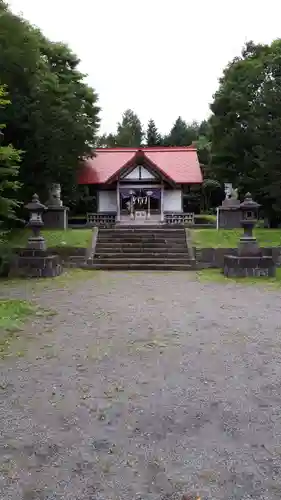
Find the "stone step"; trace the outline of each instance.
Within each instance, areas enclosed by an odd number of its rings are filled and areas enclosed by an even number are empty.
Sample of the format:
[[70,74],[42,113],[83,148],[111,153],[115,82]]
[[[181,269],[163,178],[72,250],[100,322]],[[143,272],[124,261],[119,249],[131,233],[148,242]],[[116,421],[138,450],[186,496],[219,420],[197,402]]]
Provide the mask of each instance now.
[[98,239],[97,244],[98,245],[102,244],[105,245],[115,245],[119,244],[124,246],[132,244],[143,246],[148,245],[153,245],[155,244],[156,246],[161,245],[178,245],[178,244],[187,246],[186,245],[186,241],[183,239],[177,239],[171,240],[170,238],[168,239],[163,238],[162,240],[157,238],[144,239],[142,240],[135,238],[137,239],[129,239],[127,238],[123,241],[122,241],[115,239],[111,239],[106,238],[102,239]]
[[195,261],[190,258],[187,247],[185,230],[181,227],[172,228],[165,226],[134,227],[130,226],[126,227],[122,227],[109,229],[105,228],[99,230],[95,253],[91,267],[95,269],[136,270],[187,270],[195,268]]
[[163,229],[153,228],[148,228],[133,229],[129,228],[125,229],[115,229],[117,228],[110,229],[107,228],[103,229],[99,229],[99,233],[101,234],[105,233],[124,234],[143,234],[156,233],[160,234],[163,233],[172,234],[177,233],[181,234],[185,232],[183,229],[171,229],[167,228]]
[[152,233],[148,235],[142,234],[135,234],[131,234],[121,235],[115,234],[109,235],[111,234],[103,234],[98,236],[98,241],[117,241],[121,242],[132,241],[148,241],[152,240],[152,241],[156,240],[161,241],[168,240],[175,241],[179,240],[182,241],[186,241],[185,235],[181,234],[172,234],[174,235],[160,234],[162,235]]
[[182,264],[189,263],[191,259],[187,256],[175,257],[174,256],[164,257],[163,256],[159,257],[152,256],[148,257],[129,257],[131,258],[116,256],[118,257],[109,257],[111,258],[103,257],[95,257],[93,260],[93,264],[129,264],[162,264],[160,263],[167,264],[174,263],[178,264]]
[[[159,230],[166,230],[164,229],[173,230],[184,230],[184,226],[180,225],[162,224],[148,224],[150,225],[142,224],[124,224],[120,225],[116,224],[112,229],[117,231],[126,229],[127,230],[150,230],[154,229]],[[101,228],[101,230],[111,230],[111,228]]]
[[123,252],[130,251],[143,251],[150,252],[155,249],[161,251],[162,248],[164,252],[165,251],[176,251],[174,252],[183,251],[187,252],[187,248],[186,244],[179,244],[181,243],[173,244],[168,243],[164,244],[155,242],[156,243],[147,243],[143,245],[136,243],[127,243],[126,245],[118,244],[102,244],[98,243],[95,249],[95,253],[107,251],[125,251]]
[[151,247],[127,246],[123,246],[111,245],[105,246],[101,245],[97,245],[95,250],[95,254],[100,253],[121,253],[126,254],[147,253],[151,255],[155,253],[160,254],[165,254],[175,253],[180,254],[189,252],[188,251],[186,246],[174,246],[170,247],[166,246]]
[[195,261],[190,260],[190,262],[185,264],[167,263],[151,263],[153,264],[145,263],[136,263],[138,264],[125,263],[111,264],[113,263],[100,264],[100,263],[84,266],[83,267],[84,269],[109,270],[118,270],[127,271],[131,270],[154,271],[188,271],[195,270],[196,266]]
[[190,258],[187,251],[177,252],[173,251],[169,252],[162,251],[162,252],[157,251],[153,252],[137,251],[139,252],[126,252],[122,251],[118,252],[114,251],[112,248],[111,251],[105,252],[96,252],[94,258],[124,258],[128,259],[135,258],[152,258],[156,257],[161,258],[182,258],[186,257]]

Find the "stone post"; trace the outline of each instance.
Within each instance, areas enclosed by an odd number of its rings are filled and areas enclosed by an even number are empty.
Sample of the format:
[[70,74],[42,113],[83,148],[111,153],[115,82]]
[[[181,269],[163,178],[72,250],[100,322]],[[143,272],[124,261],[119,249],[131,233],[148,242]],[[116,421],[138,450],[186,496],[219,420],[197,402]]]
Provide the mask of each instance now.
[[61,198],[61,188],[60,184],[52,184],[49,189],[49,198],[46,203],[47,207],[47,210],[44,216],[44,222],[46,228],[55,229],[67,229],[68,225],[68,207],[63,206]]

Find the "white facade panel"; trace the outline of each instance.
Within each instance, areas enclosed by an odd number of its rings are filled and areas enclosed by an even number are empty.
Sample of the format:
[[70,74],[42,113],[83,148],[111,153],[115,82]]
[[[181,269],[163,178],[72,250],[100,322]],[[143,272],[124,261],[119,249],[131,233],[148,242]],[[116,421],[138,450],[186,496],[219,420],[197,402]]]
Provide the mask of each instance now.
[[124,179],[129,180],[151,180],[155,179],[155,176],[146,169],[145,167],[141,166],[142,167],[137,166],[136,168],[131,171],[128,175],[124,177]]
[[126,179],[139,180],[139,167],[137,167],[133,170],[126,176],[123,178]]
[[141,169],[141,178],[142,180],[153,179],[155,178],[154,175],[149,172],[146,168],[142,166]]
[[116,191],[99,191],[98,198],[98,211],[101,212],[116,212],[117,210],[117,196]]
[[180,190],[164,190],[164,211],[175,212],[182,212],[182,191]]

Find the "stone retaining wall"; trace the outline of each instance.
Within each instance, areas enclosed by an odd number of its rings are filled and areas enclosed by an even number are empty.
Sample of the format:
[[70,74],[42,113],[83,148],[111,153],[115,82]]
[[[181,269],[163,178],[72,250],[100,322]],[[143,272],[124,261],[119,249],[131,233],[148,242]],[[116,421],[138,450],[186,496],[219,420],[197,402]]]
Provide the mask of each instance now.
[[[222,268],[224,261],[224,256],[227,254],[237,255],[237,248],[194,248],[194,252],[197,263],[199,268]],[[281,247],[265,247],[261,248],[263,255],[268,256],[272,256],[275,264],[279,268],[281,265]]]
[[[40,256],[46,256],[57,255],[62,266],[67,267],[79,267],[86,264],[87,258],[87,248],[74,247],[66,246],[61,247],[48,247],[45,252],[40,252]],[[12,267],[17,266],[17,262],[22,255],[26,253],[26,249],[17,248],[19,249],[14,249],[15,258],[13,260]]]

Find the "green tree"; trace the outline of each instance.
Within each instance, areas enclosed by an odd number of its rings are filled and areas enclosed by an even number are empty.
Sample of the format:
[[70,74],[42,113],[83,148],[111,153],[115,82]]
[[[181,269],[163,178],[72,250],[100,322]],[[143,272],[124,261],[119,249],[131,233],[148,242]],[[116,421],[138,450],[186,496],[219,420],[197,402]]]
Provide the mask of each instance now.
[[207,213],[216,205],[218,198],[221,202],[224,199],[223,192],[221,185],[218,181],[208,178],[203,179],[202,188],[201,211]]
[[160,134],[153,119],[150,119],[148,123],[146,134],[146,142],[147,146],[158,146],[162,144],[162,139]]
[[116,138],[114,134],[104,134],[102,135],[97,137],[96,146],[96,147],[101,148],[111,148],[116,147]]
[[[20,185],[17,179],[19,170],[20,152],[15,149],[11,144],[5,145],[0,144],[0,231],[3,231],[3,226],[7,219],[15,218],[15,210],[18,208],[19,204],[17,200],[17,192],[20,186]],[[3,86],[0,86],[0,108],[4,108],[10,103],[7,99],[5,90]],[[0,126],[0,139],[2,143],[4,136],[2,131],[5,127],[2,123]]]
[[118,147],[141,147],[144,134],[141,123],[139,118],[132,110],[128,109],[123,113],[121,122],[117,125],[117,133],[115,137],[116,145]]
[[91,153],[99,123],[96,93],[84,83],[84,75],[78,71],[79,60],[66,45],[53,43],[46,39],[39,30],[35,29],[20,17],[13,15],[6,5],[0,0],[0,78],[9,90],[9,96],[13,105],[0,111],[0,122],[6,123],[5,140],[12,142],[15,147],[24,151],[20,168],[19,177],[23,184],[23,196],[26,200],[35,190],[45,195],[47,184],[54,182],[61,182],[64,189],[70,193],[75,182],[80,159],[86,155]]
[[212,159],[213,168],[218,180],[232,182],[238,187],[240,192],[251,191],[261,204],[273,227],[281,222],[281,150],[280,145],[281,123],[281,40],[276,40],[270,45],[256,45],[252,42],[248,43],[243,50],[241,56],[234,59],[225,70],[211,108],[213,113],[211,120]]
[[175,122],[169,134],[165,137],[164,142],[166,146],[189,146],[197,139],[199,126],[197,122],[194,122],[188,125],[183,119],[179,116]]

